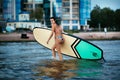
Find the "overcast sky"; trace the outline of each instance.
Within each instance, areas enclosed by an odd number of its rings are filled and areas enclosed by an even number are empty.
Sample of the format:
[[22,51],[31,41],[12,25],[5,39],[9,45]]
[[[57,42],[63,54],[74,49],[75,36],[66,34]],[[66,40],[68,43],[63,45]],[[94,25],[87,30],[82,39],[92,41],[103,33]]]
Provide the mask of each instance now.
[[100,8],[108,7],[114,10],[119,9],[120,9],[120,0],[91,0],[91,9],[93,9],[93,7],[97,4],[99,7],[100,5]]

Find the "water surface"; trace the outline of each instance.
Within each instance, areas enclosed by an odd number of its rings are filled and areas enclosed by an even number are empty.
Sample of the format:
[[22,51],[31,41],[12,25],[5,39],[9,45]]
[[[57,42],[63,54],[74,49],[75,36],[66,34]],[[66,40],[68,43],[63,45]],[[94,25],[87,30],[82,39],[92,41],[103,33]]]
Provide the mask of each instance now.
[[97,61],[81,60],[66,56],[65,55],[63,56],[64,60],[64,61],[53,60],[52,58],[51,51],[40,45],[36,42],[1,42],[0,45],[0,80],[119,80],[120,70],[120,40],[112,40],[108,41],[107,40],[103,41],[89,41],[92,43],[98,46],[103,49],[104,53],[104,57],[106,61],[106,62],[101,61]]

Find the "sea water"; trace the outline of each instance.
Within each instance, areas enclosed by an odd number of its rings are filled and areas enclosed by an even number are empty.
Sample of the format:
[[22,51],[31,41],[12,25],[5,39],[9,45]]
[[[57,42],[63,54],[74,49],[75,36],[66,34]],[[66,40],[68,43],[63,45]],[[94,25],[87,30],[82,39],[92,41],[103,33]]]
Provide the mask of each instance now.
[[98,61],[82,60],[78,59],[63,55],[63,61],[55,60],[52,59],[52,55],[51,50],[48,49],[40,45],[36,42],[1,42],[0,45],[0,80],[120,80],[119,75],[120,77],[120,40],[104,40],[102,41],[89,41],[102,49],[103,49],[103,54],[106,61]]

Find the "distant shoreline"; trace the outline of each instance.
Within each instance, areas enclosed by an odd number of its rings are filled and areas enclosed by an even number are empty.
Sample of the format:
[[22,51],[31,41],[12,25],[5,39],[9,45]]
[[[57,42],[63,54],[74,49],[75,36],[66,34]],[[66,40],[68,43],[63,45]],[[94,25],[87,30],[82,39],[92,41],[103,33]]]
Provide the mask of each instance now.
[[[31,41],[31,42],[35,41],[35,39],[32,33],[20,33],[15,32],[13,33],[3,33],[5,34],[1,33],[0,34],[0,42],[27,42]],[[21,35],[23,34],[27,34],[27,37],[29,38],[21,38]]]
[[[108,33],[100,32],[78,32],[80,33],[76,33],[72,34],[83,39],[88,40],[120,40],[120,32],[106,32]],[[27,37],[29,38],[21,38],[21,34],[23,34],[23,33],[19,33],[16,32],[12,33],[0,33],[0,42],[32,42],[36,41],[32,33],[24,33],[27,34]]]
[[120,32],[105,32],[107,33],[103,32],[81,32],[79,33],[74,33],[73,35],[77,36],[84,39],[91,40],[120,40]]

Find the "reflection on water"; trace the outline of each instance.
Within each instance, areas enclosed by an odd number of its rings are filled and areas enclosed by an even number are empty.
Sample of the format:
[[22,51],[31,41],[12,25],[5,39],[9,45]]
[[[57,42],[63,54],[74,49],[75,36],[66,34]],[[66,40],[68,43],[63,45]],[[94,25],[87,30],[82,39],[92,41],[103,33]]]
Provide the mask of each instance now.
[[[89,61],[85,60],[71,59],[70,60],[58,61],[50,60],[44,61],[41,63],[38,64],[45,64],[42,66],[40,65],[36,67],[34,71],[36,72],[35,76],[38,77],[39,75],[39,79],[48,78],[50,79],[51,78],[57,80],[68,80],[73,79],[71,80],[82,79],[84,80],[88,79],[86,80],[90,79],[97,79],[97,80],[99,79],[99,75],[103,74],[102,73],[101,68],[102,68],[102,64],[97,62]],[[40,77],[41,75],[41,78]],[[94,78],[93,77],[94,75]]]
[[56,80],[62,80],[74,77],[75,75],[74,70],[76,70],[76,62],[75,64],[74,60],[68,60],[64,61],[45,61],[42,63],[40,63],[45,65],[43,66],[38,66],[36,69],[36,71],[38,71],[37,75],[36,73],[35,76],[44,76],[48,77],[53,78]]
[[104,57],[106,60],[106,62],[97,61],[81,60],[66,56],[65,55],[63,56],[64,60],[65,61],[52,60],[52,56],[51,52],[52,51],[47,49],[35,42],[6,42],[0,43],[0,80],[119,80],[120,70],[120,44],[120,40],[117,40],[113,41],[90,41],[93,43],[97,45],[104,50]]

